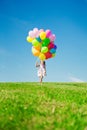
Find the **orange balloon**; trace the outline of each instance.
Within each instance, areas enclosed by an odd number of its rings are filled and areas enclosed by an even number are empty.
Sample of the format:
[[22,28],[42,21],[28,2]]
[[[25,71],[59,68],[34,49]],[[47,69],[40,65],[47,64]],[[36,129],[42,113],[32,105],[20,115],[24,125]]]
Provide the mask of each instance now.
[[39,50],[38,50],[34,47],[32,47],[32,52],[34,56],[39,56],[40,52]]
[[41,46],[34,46],[35,49],[39,51],[41,50]]

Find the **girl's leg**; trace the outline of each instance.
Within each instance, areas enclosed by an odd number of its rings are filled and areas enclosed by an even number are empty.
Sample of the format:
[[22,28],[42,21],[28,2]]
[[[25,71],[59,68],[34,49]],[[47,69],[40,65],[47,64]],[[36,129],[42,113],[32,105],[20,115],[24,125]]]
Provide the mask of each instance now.
[[41,84],[43,80],[43,76],[41,76],[40,78],[40,82]]
[[41,84],[43,80],[43,77],[41,77]]

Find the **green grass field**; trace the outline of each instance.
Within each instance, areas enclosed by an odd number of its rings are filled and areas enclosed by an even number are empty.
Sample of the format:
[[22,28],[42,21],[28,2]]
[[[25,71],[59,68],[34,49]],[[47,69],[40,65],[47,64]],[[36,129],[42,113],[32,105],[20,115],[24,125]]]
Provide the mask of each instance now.
[[87,130],[87,83],[45,83],[41,86],[37,83],[0,83],[0,130]]

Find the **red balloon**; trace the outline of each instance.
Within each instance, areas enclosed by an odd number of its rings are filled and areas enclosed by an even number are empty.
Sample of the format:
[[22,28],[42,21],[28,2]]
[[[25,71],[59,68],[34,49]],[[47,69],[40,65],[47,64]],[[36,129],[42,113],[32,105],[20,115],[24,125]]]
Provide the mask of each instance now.
[[46,59],[53,57],[51,56],[53,55],[49,52],[47,52],[46,54],[45,52]]
[[48,49],[50,49],[54,48],[54,46],[53,42],[50,42],[49,46],[48,44]]

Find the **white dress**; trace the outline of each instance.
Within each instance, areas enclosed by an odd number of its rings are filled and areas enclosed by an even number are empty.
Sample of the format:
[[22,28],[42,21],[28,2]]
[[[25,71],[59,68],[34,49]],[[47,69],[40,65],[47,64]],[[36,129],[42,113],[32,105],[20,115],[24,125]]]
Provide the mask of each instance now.
[[46,70],[43,66],[43,65],[40,64],[39,68],[37,73],[38,77],[43,76],[43,77],[46,76]]

